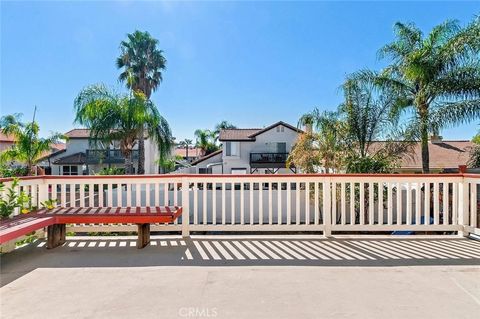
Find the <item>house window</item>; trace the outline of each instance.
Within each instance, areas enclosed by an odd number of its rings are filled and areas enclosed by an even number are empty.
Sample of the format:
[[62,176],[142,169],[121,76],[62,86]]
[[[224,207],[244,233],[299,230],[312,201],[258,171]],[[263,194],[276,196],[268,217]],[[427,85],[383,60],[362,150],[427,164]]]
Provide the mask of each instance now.
[[226,142],[225,145],[226,152],[226,156],[239,156],[239,142]]
[[62,175],[78,175],[78,166],[65,165],[63,166],[62,167]]

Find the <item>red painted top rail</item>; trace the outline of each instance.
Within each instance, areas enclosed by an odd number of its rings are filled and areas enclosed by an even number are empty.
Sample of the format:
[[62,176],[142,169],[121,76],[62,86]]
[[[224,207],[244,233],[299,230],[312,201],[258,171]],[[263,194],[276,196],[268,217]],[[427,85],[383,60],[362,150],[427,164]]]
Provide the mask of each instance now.
[[[370,173],[348,174],[327,174],[324,173],[320,174],[271,174],[267,175],[263,174],[167,174],[145,175],[61,175],[53,175],[31,176],[19,177],[19,180],[32,180],[43,179],[47,180],[66,179],[82,180],[83,179],[96,179],[100,180],[105,179],[156,179],[201,178],[239,178],[259,178],[263,177],[268,178],[275,178],[320,177],[418,177],[457,177],[480,178],[480,174],[466,173],[443,173],[421,174],[407,173],[375,174]],[[13,178],[0,178],[0,182],[8,182],[13,180]]]

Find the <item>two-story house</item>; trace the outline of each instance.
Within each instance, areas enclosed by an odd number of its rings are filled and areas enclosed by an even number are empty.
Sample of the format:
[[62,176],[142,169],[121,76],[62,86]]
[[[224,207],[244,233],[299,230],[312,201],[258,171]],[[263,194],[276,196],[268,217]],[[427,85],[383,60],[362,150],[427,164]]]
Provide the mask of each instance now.
[[222,149],[197,160],[191,163],[192,167],[181,172],[205,174],[203,173],[222,174],[278,174],[294,173],[296,168],[286,168],[286,162],[287,158],[301,130],[287,123],[281,121],[261,129],[225,129],[220,131],[219,140],[222,144]]
[[[60,152],[55,153],[46,159],[50,166],[52,175],[89,175],[97,173],[103,168],[108,167],[118,167],[123,168],[125,161],[117,142],[101,148],[96,148],[90,143],[89,136],[90,133],[88,129],[74,129],[64,134],[68,138],[65,149]],[[145,174],[152,174],[158,173],[158,166],[155,161],[158,159],[158,148],[146,137],[145,144]],[[134,173],[138,164],[138,145],[135,145],[132,155],[133,171]]]

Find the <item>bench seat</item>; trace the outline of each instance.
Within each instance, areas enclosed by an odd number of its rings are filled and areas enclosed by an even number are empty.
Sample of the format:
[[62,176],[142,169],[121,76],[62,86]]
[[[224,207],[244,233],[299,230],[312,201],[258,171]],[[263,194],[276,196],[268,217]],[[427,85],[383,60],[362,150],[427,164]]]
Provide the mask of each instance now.
[[146,246],[150,240],[150,224],[155,223],[170,223],[176,220],[182,213],[182,208],[177,206],[165,207],[74,207],[63,208],[59,207],[51,210],[42,209],[37,211],[22,215],[16,216],[14,218],[1,222],[0,227],[0,244],[14,239],[44,227],[48,227],[47,231],[48,237],[47,248],[53,248],[60,245],[65,241],[66,230],[66,224],[79,224],[102,223],[106,224],[115,223],[133,223],[138,225],[138,232],[137,247],[142,248]]

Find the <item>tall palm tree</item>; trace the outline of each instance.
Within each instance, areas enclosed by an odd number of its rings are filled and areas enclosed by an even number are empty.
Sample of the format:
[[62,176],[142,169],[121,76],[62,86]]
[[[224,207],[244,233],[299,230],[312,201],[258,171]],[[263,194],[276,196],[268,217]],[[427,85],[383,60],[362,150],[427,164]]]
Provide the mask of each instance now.
[[[120,47],[121,53],[116,62],[118,68],[123,70],[119,76],[120,81],[126,83],[126,86],[133,91],[139,91],[143,93],[148,101],[153,93],[158,87],[162,80],[162,73],[166,68],[166,61],[162,50],[158,49],[158,40],[153,38],[148,32],[137,31],[127,35],[127,40],[121,42]],[[139,151],[138,174],[144,174],[145,155],[144,144],[144,137],[143,132],[139,132],[138,140],[139,146]]]
[[45,155],[45,153],[51,150],[52,144],[57,143],[66,137],[59,133],[55,133],[46,138],[39,138],[39,124],[34,120],[29,123],[22,123],[20,120],[21,117],[18,113],[13,115],[6,115],[0,119],[0,128],[3,134],[14,136],[15,142],[13,147],[0,153],[0,161],[14,161],[22,163],[26,165],[29,174],[33,174],[33,166],[39,162]]
[[218,147],[215,143],[215,133],[207,129],[203,130],[201,129],[197,129],[194,133],[194,134],[196,138],[196,147],[200,149],[202,154],[200,155],[205,156],[219,149],[218,148]]
[[426,36],[414,24],[395,23],[395,40],[379,50],[379,58],[389,58],[392,63],[380,72],[365,70],[361,71],[354,75],[355,78],[374,83],[379,88],[389,87],[396,95],[395,110],[400,113],[405,110],[412,110],[413,116],[410,126],[415,128],[417,135],[421,139],[422,159],[422,169],[424,173],[429,172],[429,156],[428,143],[429,133],[437,132],[442,128],[473,120],[480,116],[480,19],[478,17],[464,28],[460,27],[457,21],[447,21],[437,26]]
[[85,126],[90,129],[90,138],[92,143],[103,143],[108,145],[114,141],[119,141],[121,151],[125,159],[125,170],[126,174],[132,174],[132,151],[138,140],[139,135],[146,132],[151,139],[155,142],[158,148],[160,160],[169,155],[170,151],[172,138],[170,128],[167,121],[161,116],[154,104],[138,91],[130,95],[119,95],[109,90],[103,85],[93,85],[82,90],[76,98],[74,104],[76,115],[75,122]]

